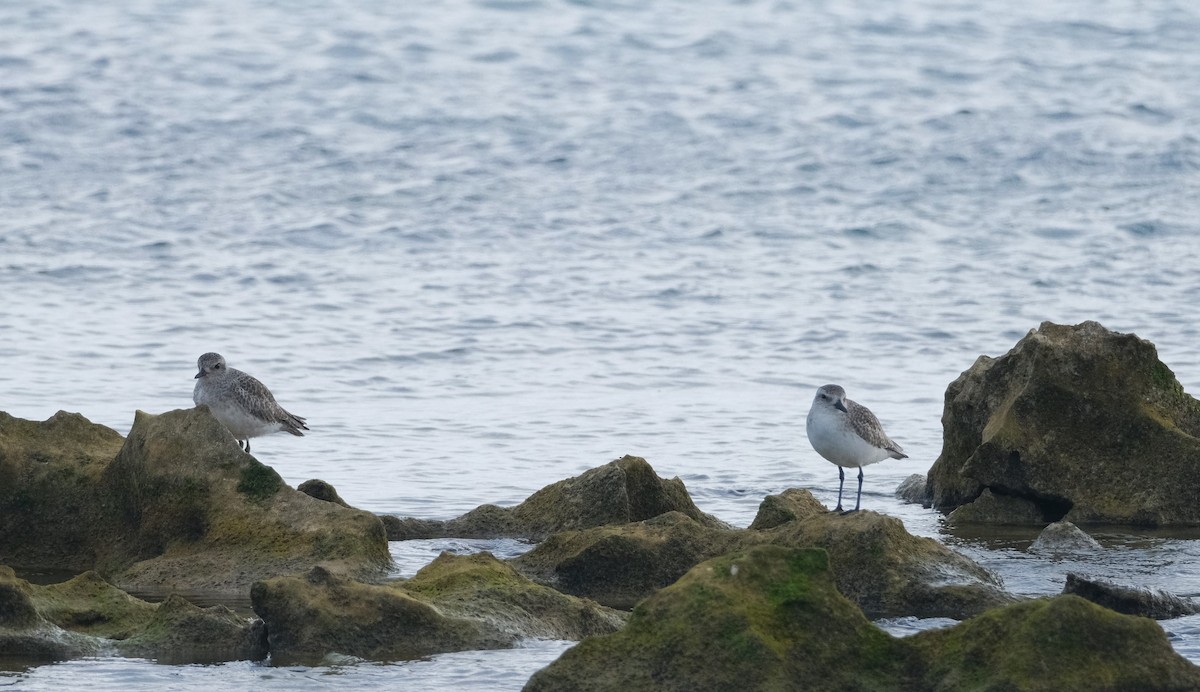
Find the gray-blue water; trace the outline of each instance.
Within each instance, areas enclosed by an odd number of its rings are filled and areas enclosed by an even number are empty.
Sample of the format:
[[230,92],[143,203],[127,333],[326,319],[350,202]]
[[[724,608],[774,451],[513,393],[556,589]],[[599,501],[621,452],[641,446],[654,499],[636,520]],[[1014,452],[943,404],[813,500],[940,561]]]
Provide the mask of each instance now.
[[[900,479],[926,470],[940,451],[942,393],[979,354],[1000,355],[1043,319],[1072,324],[1089,318],[1152,340],[1189,392],[1200,392],[1200,237],[1200,9],[1185,0],[902,1],[450,0],[443,2],[0,2],[0,410],[38,420],[65,408],[126,433],[136,408],[156,412],[190,406],[196,356],[212,349],[268,384],[285,407],[310,419],[311,435],[256,439],[253,452],[294,484],[319,476],[353,504],[373,511],[445,519],[486,502],[514,504],[542,486],[629,453],[645,456],[663,476],[682,476],[702,510],[745,526],[764,495],[802,485],[832,504],[837,474],[807,446],[802,423],[815,386],[835,381],[875,411],[912,458],[868,468],[864,505],[902,517],[911,531],[943,539],[997,570],[1016,593],[1056,593],[1068,569],[1200,595],[1200,540],[1168,535],[1103,534],[1104,555],[1061,561],[1024,552],[1030,536],[1009,541],[944,534],[938,515],[891,498]],[[536,642],[515,651],[454,654],[407,664],[338,663],[318,670],[253,665],[167,666],[125,659],[83,660],[0,674],[0,684],[29,689],[322,689],[517,689],[568,644]],[[1200,662],[1200,619],[1165,622],[1179,651]],[[415,571],[445,545],[394,545],[401,574]],[[898,632],[938,623],[892,622]]]

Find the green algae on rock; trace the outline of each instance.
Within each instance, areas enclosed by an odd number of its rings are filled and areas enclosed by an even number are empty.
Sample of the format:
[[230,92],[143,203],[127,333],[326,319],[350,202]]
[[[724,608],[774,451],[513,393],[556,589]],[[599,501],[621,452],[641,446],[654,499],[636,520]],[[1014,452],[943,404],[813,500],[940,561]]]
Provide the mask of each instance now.
[[1022,692],[1073,690],[1175,692],[1200,689],[1200,669],[1173,651],[1163,631],[1151,620],[1118,614],[1069,595],[1002,606],[947,629],[923,632],[904,639],[894,638],[873,625],[837,588],[825,550],[758,546],[707,561],[635,607],[627,627],[616,634],[588,638],[530,678],[524,691],[633,692],[700,690],[781,691]]
[[316,662],[333,653],[375,660],[403,660],[451,651],[507,648],[526,638],[579,638],[616,631],[625,622],[623,614],[530,582],[487,552],[466,556],[444,553],[409,580],[382,585],[366,584],[335,576],[318,567],[303,576],[279,577],[254,584],[251,593],[254,610],[266,622],[273,661]]
[[1186,692],[1200,689],[1200,669],[1174,651],[1164,631],[1152,620],[1120,614],[1071,594],[1015,604],[988,612],[949,628],[922,632],[907,639],[924,661],[920,690],[939,692],[1009,690],[1057,692],[1063,690],[1085,690],[1097,692]]
[[[828,512],[807,490],[791,489],[764,504],[754,525],[772,526],[765,530],[711,528],[679,513],[668,513],[643,522],[556,533],[511,563],[536,582],[616,608],[627,609],[659,589],[672,583],[701,561],[758,544],[769,543],[797,548],[818,547],[828,549],[838,587],[871,617],[912,615],[922,617],[966,617],[1013,600],[996,577],[981,566],[932,539],[910,535],[899,520],[866,510],[848,515]],[[792,519],[775,524],[790,515]]]
[[[945,512],[976,501],[984,491],[1020,499],[1037,507],[1038,524],[1066,519],[1075,523],[1113,523],[1151,525],[1200,525],[1200,503],[1195,502],[1194,491],[1200,484],[1200,402],[1185,393],[1169,368],[1159,360],[1154,345],[1136,336],[1112,332],[1094,321],[1066,327],[1045,321],[1000,358],[981,357],[946,389],[943,450],[928,473],[928,501]],[[1026,509],[1019,515],[976,514],[973,520],[1014,522],[1030,520]]]
[[383,525],[373,514],[312,498],[285,485],[275,471],[239,449],[228,431],[203,407],[152,415],[138,411],[127,439],[76,414],[60,413],[40,424],[0,414],[0,532],[0,560],[24,568],[53,568],[79,572],[94,569],[123,588],[243,593],[255,580],[279,574],[299,572],[318,564],[364,578],[381,576],[391,564]]
[[102,654],[147,657],[166,662],[201,663],[235,660],[260,660],[266,656],[266,640],[261,621],[241,617],[223,606],[199,608],[176,595],[159,604],[152,604],[133,597],[89,571],[66,582],[45,586],[33,585],[16,577],[11,568],[0,566],[0,653],[52,660]]
[[873,626],[835,587],[825,551],[818,549],[789,549],[777,546],[758,546],[703,562],[678,581],[638,605],[624,631],[585,640],[528,680],[525,692],[620,690],[624,692],[715,690],[804,690],[821,691],[907,689],[906,682],[915,678],[914,660],[904,643]]
[[388,522],[390,540],[443,537],[517,537],[540,540],[556,532],[641,521],[672,511],[680,512],[705,525],[723,527],[728,525],[697,509],[680,478],[661,479],[643,458],[628,456],[589,470],[577,477],[566,479],[544,487],[515,507],[503,508],[493,505],[483,505],[460,517],[446,521],[410,519],[398,519]]

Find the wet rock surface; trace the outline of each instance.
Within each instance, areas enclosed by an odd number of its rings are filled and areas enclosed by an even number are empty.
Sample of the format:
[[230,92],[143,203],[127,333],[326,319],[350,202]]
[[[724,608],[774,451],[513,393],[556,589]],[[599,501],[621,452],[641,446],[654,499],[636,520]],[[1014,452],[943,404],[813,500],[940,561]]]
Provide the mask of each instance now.
[[1030,552],[1053,553],[1062,553],[1103,550],[1102,546],[1089,535],[1072,523],[1063,521],[1048,525],[1039,535],[1030,547]]
[[1120,613],[1145,617],[1153,619],[1170,619],[1200,613],[1200,602],[1158,590],[1135,587],[1122,586],[1092,579],[1073,573],[1068,573],[1063,593],[1076,595]]
[[1185,393],[1170,369],[1158,359],[1154,345],[1134,335],[1115,333],[1094,322],[1065,326],[1045,322],[998,359],[982,356],[948,388],[945,396],[943,449],[928,474],[927,499],[944,512],[972,503],[988,488],[997,496],[1021,498],[1036,507],[1043,521],[1067,520],[1077,523],[1113,523],[1155,526],[1200,524],[1200,503],[1195,503],[1193,490],[1200,483],[1200,402]]

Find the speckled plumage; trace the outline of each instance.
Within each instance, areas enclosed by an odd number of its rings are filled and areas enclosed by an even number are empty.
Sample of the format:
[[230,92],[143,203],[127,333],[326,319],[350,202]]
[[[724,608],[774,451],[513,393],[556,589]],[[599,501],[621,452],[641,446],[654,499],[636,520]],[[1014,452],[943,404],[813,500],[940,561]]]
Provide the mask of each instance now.
[[807,417],[806,432],[811,445],[823,458],[839,466],[840,483],[837,510],[841,510],[841,498],[844,481],[844,467],[859,467],[859,490],[855,510],[859,508],[861,499],[862,467],[890,458],[908,458],[902,448],[885,433],[878,419],[868,408],[848,399],[842,386],[830,384],[818,389]]
[[303,437],[301,430],[308,430],[305,419],[290,413],[279,405],[268,388],[255,378],[239,370],[227,367],[223,357],[216,353],[207,353],[198,358],[198,370],[193,396],[194,403],[207,405],[218,420],[225,425],[240,443],[245,442],[245,450],[249,452],[249,438],[281,431]]

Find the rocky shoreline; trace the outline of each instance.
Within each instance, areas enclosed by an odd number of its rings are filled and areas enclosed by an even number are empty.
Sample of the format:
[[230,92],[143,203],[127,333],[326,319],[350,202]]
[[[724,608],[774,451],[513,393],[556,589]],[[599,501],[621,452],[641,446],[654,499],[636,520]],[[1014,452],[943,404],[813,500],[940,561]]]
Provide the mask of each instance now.
[[[138,412],[128,437],[67,412],[38,423],[0,413],[0,565],[0,654],[52,660],[109,654],[181,662],[267,659],[275,664],[316,663],[336,654],[370,660],[404,660],[453,651],[505,648],[534,637],[583,641],[529,681],[527,689],[723,689],[783,689],[802,679],[807,689],[955,689],[955,681],[971,680],[991,689],[1118,689],[1136,679],[1140,689],[1200,689],[1200,669],[1176,654],[1152,617],[1174,617],[1199,610],[1187,599],[1071,577],[1062,597],[1030,600],[1011,595],[996,575],[936,540],[911,535],[899,520],[873,512],[832,513],[801,487],[765,497],[750,527],[735,528],[699,510],[680,479],[661,479],[646,460],[629,455],[548,486],[513,508],[484,505],[448,522],[377,516],[352,507],[319,479],[293,487],[244,451],[204,407],[154,415]],[[1196,523],[1176,492],[1124,466],[1143,462],[1138,444],[1171,440],[1170,454],[1153,462],[1161,484],[1172,485],[1170,463],[1193,465],[1191,434],[1200,432],[1200,406],[1183,392],[1147,342],[1088,323],[1072,327],[1042,324],[1003,358],[980,360],[947,390],[944,451],[926,478],[909,478],[901,496],[939,508],[954,522],[1051,523],[1031,553],[1101,549],[1065,517],[1091,522],[1144,520],[1149,525]],[[444,553],[409,579],[389,579],[388,541],[435,537],[521,537],[537,544],[515,559]],[[215,593],[250,599],[255,618],[218,606],[199,608],[176,594],[154,604],[130,596],[127,590]],[[953,618],[959,625],[897,640],[869,620],[901,616]],[[15,570],[67,569],[78,577],[43,587],[19,578]],[[1113,453],[1114,433],[1099,434],[1094,419],[1128,437]],[[1108,475],[1138,484],[1125,500]],[[1053,407],[1071,409],[1050,423],[1041,414]],[[1093,441],[1067,433],[1087,424]],[[1079,471],[1080,458],[1105,467]]]

